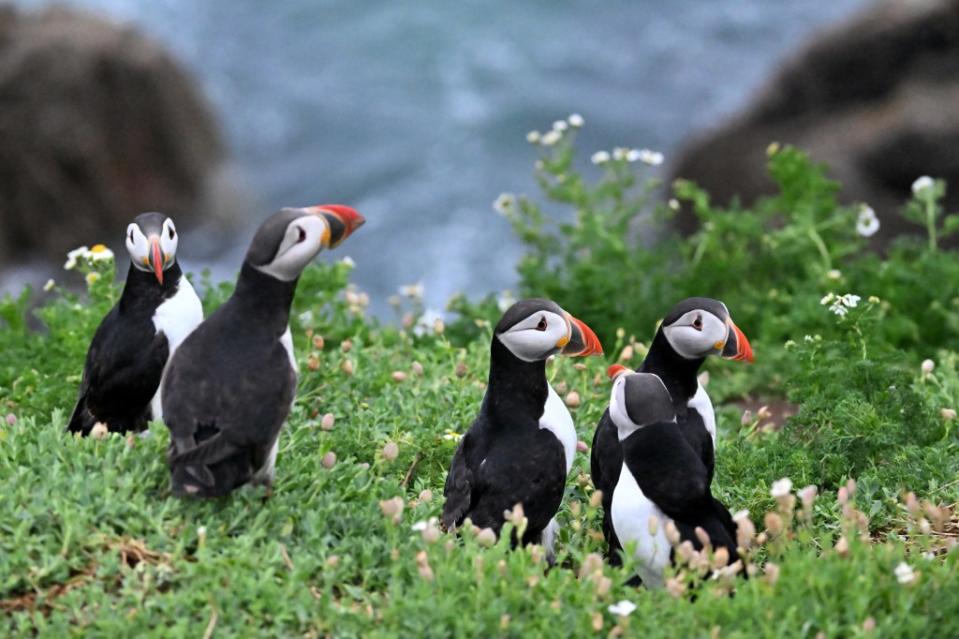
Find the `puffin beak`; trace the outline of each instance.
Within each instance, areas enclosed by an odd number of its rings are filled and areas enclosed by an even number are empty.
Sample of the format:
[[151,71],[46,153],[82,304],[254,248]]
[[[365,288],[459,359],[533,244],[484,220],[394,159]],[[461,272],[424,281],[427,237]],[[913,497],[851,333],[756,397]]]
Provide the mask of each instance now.
[[365,223],[365,218],[355,210],[345,205],[330,204],[326,205],[318,205],[306,208],[307,211],[315,215],[319,215],[325,218],[328,224],[330,231],[325,243],[327,248],[335,248],[354,232],[358,228]]
[[621,375],[630,371],[628,368],[620,364],[614,364],[609,366],[607,370],[607,375],[610,380],[614,380]]
[[561,340],[557,345],[561,350],[562,354],[570,356],[587,356],[596,354],[603,355],[603,350],[600,342],[594,331],[587,326],[584,322],[566,313],[566,315],[570,328],[568,336],[565,340]]
[[164,262],[158,236],[151,235],[149,239],[151,248],[151,252],[148,258],[149,265],[151,266],[158,282],[162,285],[163,283],[163,268]]
[[729,330],[727,341],[722,351],[722,357],[726,359],[730,359],[739,361],[754,362],[754,356],[749,341],[743,332],[729,319],[727,323]]

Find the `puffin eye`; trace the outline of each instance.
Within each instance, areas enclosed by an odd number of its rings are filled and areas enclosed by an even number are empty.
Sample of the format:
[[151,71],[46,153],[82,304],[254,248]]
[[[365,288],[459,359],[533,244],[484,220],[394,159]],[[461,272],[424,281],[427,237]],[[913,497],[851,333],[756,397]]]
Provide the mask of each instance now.
[[701,331],[703,327],[703,321],[701,315],[697,315],[692,324],[693,328],[697,330],[697,331]]
[[171,240],[175,237],[175,231],[174,229],[171,225],[168,230],[168,235]]
[[547,321],[545,317],[546,316],[542,317],[541,317],[536,327],[536,330],[541,331],[546,331],[547,327]]
[[132,228],[129,232],[129,240],[132,244],[134,241],[134,234]]
[[297,243],[300,243],[306,240],[306,233],[304,229],[301,227],[297,227],[298,231],[298,236]]

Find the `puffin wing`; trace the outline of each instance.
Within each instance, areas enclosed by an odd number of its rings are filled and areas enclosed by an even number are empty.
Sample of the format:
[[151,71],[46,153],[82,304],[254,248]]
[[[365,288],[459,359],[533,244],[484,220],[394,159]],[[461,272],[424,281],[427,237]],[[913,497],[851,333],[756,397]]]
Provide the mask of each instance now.
[[[166,337],[159,333],[151,335],[149,341],[144,341],[143,336],[125,329],[125,325],[119,321],[118,311],[116,306],[103,320],[97,330],[88,350],[77,403],[67,429],[72,432],[88,433],[99,417],[93,412],[104,404],[126,404],[127,414],[144,415],[160,383],[161,377],[169,355],[169,349]],[[138,428],[144,424],[126,423],[110,430]]]
[[[214,315],[184,341],[175,354],[166,377],[162,394],[164,419],[171,432],[171,448],[169,460],[171,467],[188,466],[192,475],[209,487],[219,481],[211,467],[232,457],[248,453],[251,473],[268,453],[289,413],[296,392],[296,375],[283,348],[277,341],[265,359],[251,359],[253,350],[231,349],[216,338],[220,330]],[[249,477],[230,477],[231,482],[241,483]]]
[[444,488],[445,501],[441,520],[442,528],[449,530],[461,524],[463,520],[470,511],[475,483],[473,473],[468,463],[468,453],[472,443],[469,431],[461,440],[454,455],[446,480]]
[[674,422],[659,422],[640,429],[623,442],[626,463],[644,494],[658,506],[665,514],[674,519],[684,520],[696,517],[701,514],[704,500],[710,498],[708,476],[708,471],[697,452],[693,450]]

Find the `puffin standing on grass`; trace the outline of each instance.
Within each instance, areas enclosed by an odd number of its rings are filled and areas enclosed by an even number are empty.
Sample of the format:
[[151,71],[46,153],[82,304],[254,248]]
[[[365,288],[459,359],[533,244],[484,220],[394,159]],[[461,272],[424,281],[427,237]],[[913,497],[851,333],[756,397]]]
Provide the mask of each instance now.
[[[656,374],[665,385],[673,403],[678,426],[694,451],[698,453],[707,470],[710,483],[713,476],[716,433],[715,413],[708,395],[698,380],[698,372],[706,357],[716,355],[732,360],[753,362],[753,354],[749,341],[732,320],[725,304],[715,299],[695,297],[686,299],[675,305],[661,323],[639,372]],[[603,493],[603,531],[608,544],[608,556],[613,565],[620,565],[619,551],[622,547],[612,528],[610,513],[613,489],[617,484],[623,462],[623,456],[616,428],[607,409],[595,430],[591,451],[591,474],[594,486]],[[625,367],[613,366],[610,374]]]
[[160,386],[165,367],[170,357],[185,338],[203,320],[201,303],[190,283],[183,275],[176,258],[178,236],[172,219],[161,213],[149,212],[138,216],[128,225],[125,243],[131,259],[131,263],[120,299],[104,318],[94,334],[86,358],[78,400],[67,428],[70,432],[88,435],[96,424],[101,423],[111,432],[143,431],[150,420],[162,419]]
[[623,544],[634,544],[638,576],[649,589],[664,586],[664,571],[673,558],[673,548],[665,531],[670,520],[675,524],[680,541],[690,541],[696,551],[704,547],[696,531],[699,527],[707,536],[713,550],[725,547],[731,564],[738,559],[735,528],[727,508],[713,497],[710,490],[711,476],[698,451],[694,449],[678,424],[673,399],[659,376],[647,373],[628,373],[623,369],[617,373],[611,394],[609,413],[623,452],[623,459],[617,483],[612,494],[610,513],[612,529]]
[[521,542],[542,542],[550,556],[558,526],[553,518],[561,505],[567,475],[572,465],[577,439],[573,421],[563,401],[546,380],[546,359],[555,354],[585,356],[603,353],[600,343],[593,330],[551,301],[526,298],[507,310],[495,328],[492,341],[488,385],[478,416],[460,443],[453,458],[444,489],[443,528],[454,529],[468,518],[479,528],[491,527],[498,535],[504,520],[504,512],[521,503],[528,522]]
[[247,483],[272,486],[279,434],[295,398],[297,371],[288,320],[297,282],[303,270],[321,250],[338,246],[366,221],[359,213],[343,205],[321,205],[303,208],[285,208],[270,216],[257,230],[244,261],[232,296],[190,335],[173,358],[163,385],[164,420],[171,433],[169,456],[173,493],[179,496],[206,497],[222,496]]

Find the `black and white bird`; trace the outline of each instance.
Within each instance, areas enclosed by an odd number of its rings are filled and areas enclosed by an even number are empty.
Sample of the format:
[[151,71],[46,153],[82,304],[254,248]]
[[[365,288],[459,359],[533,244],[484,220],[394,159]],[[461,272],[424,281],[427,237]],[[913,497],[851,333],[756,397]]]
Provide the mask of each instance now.
[[297,370],[288,318],[297,283],[302,271],[321,250],[336,247],[365,222],[362,215],[343,205],[321,205],[304,208],[285,208],[270,216],[258,229],[246,254],[233,295],[192,333],[173,357],[163,385],[164,420],[171,433],[169,457],[173,493],[180,496],[209,497],[222,496],[246,483],[272,486],[279,434],[291,408],[296,392]]
[[[710,398],[698,380],[698,371],[707,357],[717,355],[726,359],[753,362],[753,354],[749,341],[732,320],[726,305],[715,299],[695,297],[686,299],[675,305],[661,323],[639,372],[655,374],[662,380],[671,396],[679,427],[691,446],[700,456],[708,471],[710,482],[713,476],[716,435],[715,413]],[[594,486],[603,492],[604,521],[603,531],[607,541],[609,561],[615,565],[621,563],[618,551],[622,547],[612,529],[610,518],[612,492],[618,481],[623,459],[616,428],[607,409],[595,430],[591,451],[591,474]]]
[[555,354],[582,356],[603,353],[600,343],[593,330],[551,301],[526,298],[507,310],[495,328],[492,340],[488,384],[479,414],[457,448],[445,484],[442,524],[447,530],[459,527],[467,517],[479,528],[491,528],[498,534],[504,521],[504,512],[521,503],[528,523],[521,543],[538,542],[543,544],[550,555],[558,526],[553,518],[561,505],[567,475],[572,466],[577,440],[574,424],[566,405],[546,380],[546,359]]
[[738,560],[735,526],[727,509],[712,496],[709,473],[699,451],[693,449],[678,423],[673,400],[662,379],[653,374],[621,372],[615,379],[611,395],[609,411],[623,452],[623,460],[617,483],[612,493],[610,522],[617,537],[625,546],[633,543],[638,576],[649,589],[664,586],[664,571],[673,559],[674,549],[667,536],[667,523],[672,521],[679,534],[679,542],[690,541],[696,551],[704,547],[695,529],[701,528],[708,536],[712,549],[726,548],[730,564]]
[[68,431],[88,435],[98,422],[112,432],[143,431],[150,420],[162,419],[160,384],[170,357],[189,334],[203,320],[201,303],[190,283],[183,275],[176,258],[178,236],[172,219],[161,213],[149,212],[137,216],[127,229],[125,242],[131,261],[123,291],[118,302],[104,318],[95,333],[87,353],[78,400],[68,425]]

